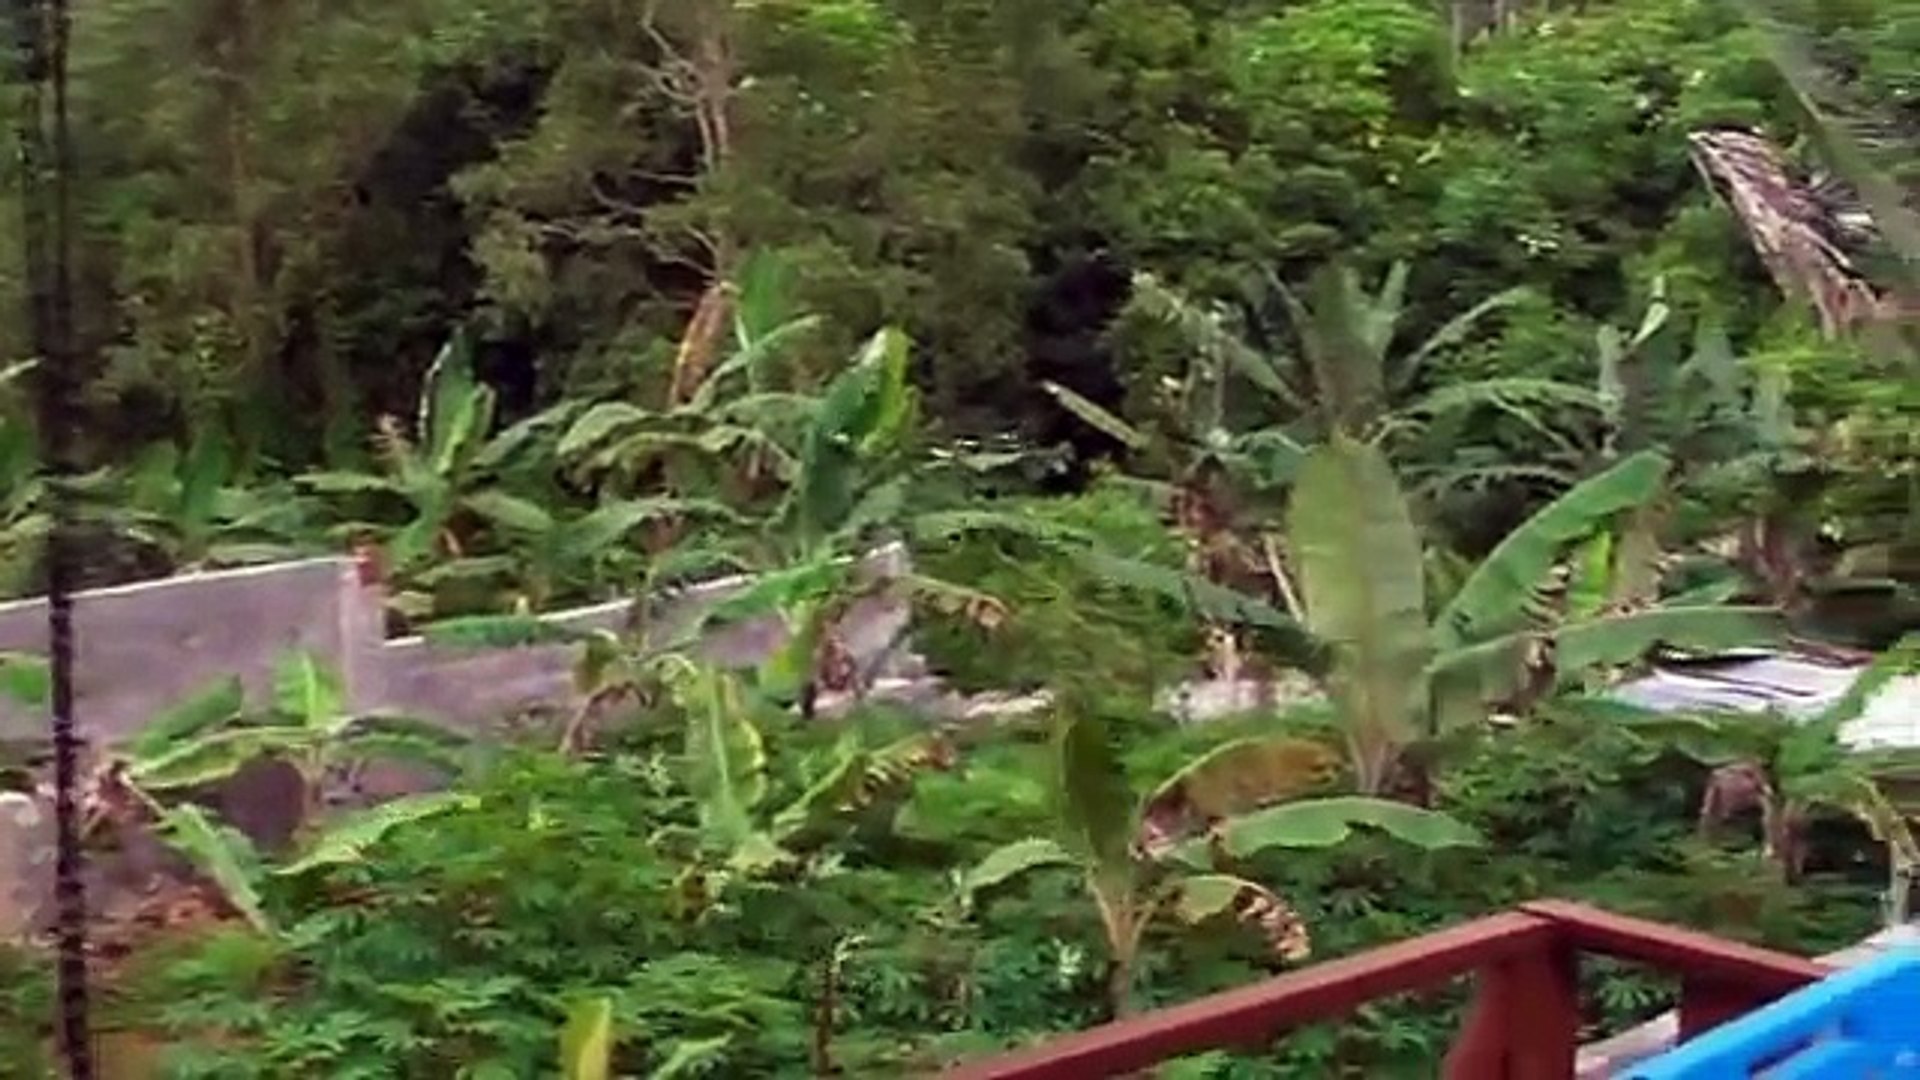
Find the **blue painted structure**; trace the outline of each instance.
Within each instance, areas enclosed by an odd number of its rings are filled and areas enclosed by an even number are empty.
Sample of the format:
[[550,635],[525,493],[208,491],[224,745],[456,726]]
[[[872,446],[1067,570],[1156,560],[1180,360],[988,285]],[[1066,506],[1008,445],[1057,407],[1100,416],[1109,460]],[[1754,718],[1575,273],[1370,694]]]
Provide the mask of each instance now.
[[1621,1075],[1620,1080],[1843,1080],[1920,1080],[1920,949],[1901,949],[1864,965],[1830,977],[1706,1033]]

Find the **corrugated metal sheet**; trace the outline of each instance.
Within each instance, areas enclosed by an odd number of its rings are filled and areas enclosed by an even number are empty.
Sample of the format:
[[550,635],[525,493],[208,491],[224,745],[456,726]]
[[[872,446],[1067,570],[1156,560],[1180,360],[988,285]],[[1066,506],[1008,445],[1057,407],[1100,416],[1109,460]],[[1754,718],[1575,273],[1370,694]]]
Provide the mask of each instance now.
[[[1771,710],[1798,717],[1813,717],[1837,702],[1866,668],[1865,663],[1847,663],[1788,652],[1725,658],[1667,666],[1616,687],[1609,695],[1617,700],[1656,712],[1707,711],[1761,712]],[[1842,739],[1854,749],[1920,749],[1920,677],[1909,676],[1894,679],[1871,700],[1863,714],[1843,728]]]

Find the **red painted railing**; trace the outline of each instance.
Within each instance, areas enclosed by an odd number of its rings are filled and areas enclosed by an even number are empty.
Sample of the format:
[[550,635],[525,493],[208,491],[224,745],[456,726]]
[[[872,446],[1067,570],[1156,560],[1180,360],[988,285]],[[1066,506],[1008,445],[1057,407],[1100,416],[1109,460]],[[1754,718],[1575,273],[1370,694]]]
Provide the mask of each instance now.
[[946,1074],[947,1080],[1078,1080],[1127,1074],[1171,1058],[1217,1049],[1259,1048],[1291,1028],[1342,1017],[1366,1002],[1389,996],[1437,990],[1461,976],[1476,976],[1477,994],[1442,1071],[1447,1080],[1565,1080],[1572,1077],[1581,1022],[1577,985],[1579,955],[1596,954],[1644,964],[1680,977],[1680,1037],[1684,1040],[1830,973],[1820,962],[1566,902],[1542,901],[1439,932],[1314,966],[1250,986],[1060,1037],[1045,1044],[957,1067]]

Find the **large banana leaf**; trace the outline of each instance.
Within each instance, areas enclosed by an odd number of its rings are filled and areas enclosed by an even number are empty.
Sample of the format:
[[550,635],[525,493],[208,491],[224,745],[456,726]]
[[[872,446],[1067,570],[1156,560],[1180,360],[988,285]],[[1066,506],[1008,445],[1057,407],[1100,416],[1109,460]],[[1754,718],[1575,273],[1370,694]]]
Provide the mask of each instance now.
[[1859,718],[1873,699],[1895,678],[1920,672],[1920,633],[1909,633],[1878,657],[1850,685],[1840,699],[1824,711],[1822,719],[1839,726]]
[[1395,392],[1402,392],[1415,383],[1428,360],[1441,351],[1463,342],[1481,322],[1494,313],[1518,303],[1530,294],[1525,286],[1509,289],[1486,298],[1444,324],[1420,345],[1407,353],[1389,374],[1390,389]]
[[701,621],[704,626],[722,626],[771,614],[791,615],[843,589],[855,572],[855,566],[850,560],[822,557],[759,574],[747,585],[713,605]]
[[205,785],[228,777],[255,759],[273,756],[304,757],[320,745],[324,735],[317,730],[291,725],[244,727],[218,731],[182,744],[153,758],[131,762],[127,777],[141,787],[153,791],[168,791]]
[[1555,634],[1555,661],[1563,675],[1586,671],[1596,667],[1634,663],[1658,646],[1710,653],[1729,649],[1778,643],[1786,628],[1780,614],[1772,608],[1743,606],[1709,606],[1705,607],[1665,607],[1597,618],[1560,628]]
[[1334,780],[1339,775],[1340,758],[1331,748],[1322,743],[1291,736],[1255,736],[1230,741],[1195,758],[1157,787],[1146,799],[1142,828],[1153,833],[1157,844],[1174,840],[1186,829],[1301,796]]
[[310,652],[294,652],[282,657],[275,666],[273,686],[273,709],[279,715],[313,729],[330,729],[340,724],[346,712],[345,688],[339,676]]
[[1565,549],[1589,536],[1616,514],[1645,504],[1657,495],[1669,467],[1665,457],[1651,451],[1631,456],[1572,488],[1510,533],[1481,563],[1435,621],[1435,646],[1443,652],[1518,630],[1526,624],[1528,607]]
[[730,849],[744,848],[756,834],[752,813],[767,793],[766,756],[761,733],[749,712],[738,680],[727,672],[701,667],[681,673],[675,681],[675,698],[685,714],[687,729],[685,748],[688,786],[697,803],[702,825],[720,846]]
[[1289,531],[1310,628],[1333,652],[1332,690],[1366,786],[1381,782],[1392,750],[1422,730],[1426,705],[1425,674],[1431,648],[1425,610],[1424,565],[1419,537],[1387,460],[1377,448],[1339,436],[1315,452],[1302,470],[1288,512]]
[[234,476],[234,447],[222,428],[209,425],[196,434],[180,464],[179,476],[179,496],[176,503],[179,524],[189,531],[204,529],[215,520],[221,491]]
[[445,478],[470,457],[488,433],[493,419],[494,397],[492,389],[479,383],[472,368],[470,335],[464,328],[455,332],[442,348],[428,371],[419,427],[424,442],[428,465],[434,474]]
[[1304,301],[1282,285],[1278,290],[1293,322],[1316,387],[1318,405],[1329,429],[1354,434],[1364,432],[1381,414],[1387,401],[1384,344],[1380,341],[1382,320],[1392,321],[1367,294],[1351,268],[1332,262],[1317,269],[1309,280]]
[[1076,852],[1102,882],[1117,884],[1130,880],[1132,863],[1131,844],[1135,829],[1135,800],[1105,723],[1097,712],[1081,709],[1063,717],[1055,737],[1055,757],[1058,806],[1067,848]]
[[1761,607],[1703,606],[1699,607],[1669,607],[1597,617],[1545,631],[1523,630],[1451,650],[1436,656],[1430,671],[1436,696],[1461,695],[1449,711],[1462,717],[1478,706],[1513,695],[1526,678],[1527,659],[1535,648],[1551,642],[1551,660],[1560,680],[1574,680],[1595,669],[1636,663],[1660,645],[1703,652],[1776,643],[1785,629],[1777,610]]
[[161,837],[187,857],[200,872],[219,889],[225,900],[255,929],[270,934],[274,928],[264,909],[257,889],[258,857],[247,837],[232,828],[214,823],[198,805],[185,804],[167,809],[160,823]]
[[557,430],[568,429],[587,406],[586,402],[575,399],[561,402],[536,414],[513,423],[489,440],[474,456],[472,464],[475,469],[496,470],[508,466],[538,440]]
[[1299,961],[1310,954],[1310,939],[1304,922],[1292,906],[1269,888],[1245,878],[1224,874],[1199,874],[1178,881],[1172,903],[1173,914],[1183,922],[1192,925],[1229,915],[1256,928],[1262,933],[1275,956],[1286,961]]
[[189,738],[238,719],[244,706],[244,691],[239,678],[229,677],[215,682],[165,710],[146,724],[129,744],[126,754],[134,760],[147,760],[155,758]]
[[1248,625],[1300,636],[1304,644],[1301,626],[1288,615],[1261,598],[1226,587],[1184,570],[1117,555],[1100,549],[1088,549],[1073,552],[1076,559],[1101,577],[1105,583],[1125,589],[1157,595],[1179,604],[1181,608],[1208,621],[1233,625]]
[[[1279,366],[1250,347],[1228,328],[1217,307],[1210,310],[1176,293],[1150,274],[1136,273],[1132,280],[1132,294],[1128,305],[1148,317],[1177,329],[1199,356],[1188,364],[1189,372],[1210,363],[1217,378],[1229,370],[1237,371],[1291,413],[1303,407],[1299,393],[1289,384]],[[1061,403],[1077,414],[1081,411],[1064,398]],[[1190,430],[1187,435],[1200,434]]]
[[312,842],[298,859],[273,871],[278,876],[296,876],[317,869],[361,861],[367,850],[376,845],[394,830],[444,813],[472,808],[478,805],[477,797],[460,793],[443,792],[404,797],[371,807],[330,825]]
[[563,460],[570,460],[599,447],[617,436],[626,434],[635,428],[657,420],[657,414],[626,402],[608,401],[595,404],[575,420],[559,440],[555,453]]
[[494,525],[507,530],[536,535],[548,533],[555,528],[555,520],[547,510],[536,503],[495,488],[477,491],[463,497],[461,501],[465,508]]
[[1065,386],[1047,380],[1041,387],[1066,410],[1078,419],[1132,450],[1143,450],[1150,442],[1147,435],[1112,412]]
[[345,471],[323,471],[303,474],[298,479],[299,484],[310,491],[325,495],[398,494],[401,486],[393,479],[375,474]]
[[882,800],[897,796],[908,790],[923,771],[948,767],[952,748],[939,735],[921,734],[906,737],[874,751],[860,745],[851,734],[840,745],[835,763],[790,804],[774,816],[771,835],[781,845],[819,829],[840,815],[862,810]]
[[565,524],[562,535],[562,546],[568,554],[582,558],[603,554],[606,549],[621,546],[629,533],[641,525],[661,519],[689,519],[696,518],[738,522],[739,515],[724,504],[714,500],[668,496],[651,496],[641,499],[608,501],[585,515]]
[[861,463],[896,449],[911,423],[912,395],[907,379],[908,342],[904,334],[887,328],[870,339],[852,364],[826,387],[805,436],[800,458],[800,470],[791,498],[794,523],[804,543],[836,533],[853,509],[861,493]]
[[786,347],[818,329],[824,323],[818,316],[802,316],[749,338],[743,334],[736,334],[737,350],[713,370],[686,404],[676,412],[687,414],[704,414],[721,404],[718,395],[729,379],[738,374],[745,374],[750,391],[764,381],[760,374],[768,361]]
[[1334,846],[1348,839],[1357,827],[1375,828],[1401,841],[1428,850],[1479,845],[1483,840],[1475,830],[1447,815],[1391,800],[1353,796],[1294,802],[1258,811],[1227,822],[1220,830],[1220,846],[1231,857],[1244,858],[1270,848],[1322,848]]
[[1081,865],[1080,860],[1071,852],[1054,840],[1043,838],[1029,838],[1011,843],[994,850],[962,876],[960,892],[964,903],[972,904],[979,892],[995,887],[1019,875],[1038,868]]

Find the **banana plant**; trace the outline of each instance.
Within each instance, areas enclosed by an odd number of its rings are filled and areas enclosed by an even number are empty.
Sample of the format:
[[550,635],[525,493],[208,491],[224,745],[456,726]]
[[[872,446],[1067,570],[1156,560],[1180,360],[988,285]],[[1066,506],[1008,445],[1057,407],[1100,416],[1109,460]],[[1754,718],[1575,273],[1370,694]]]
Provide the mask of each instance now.
[[[1154,322],[1172,327],[1193,350],[1181,382],[1169,387],[1160,439],[1060,386],[1045,387],[1069,412],[1133,450],[1169,454],[1176,524],[1194,543],[1191,573],[1219,585],[1235,579],[1269,581],[1271,601],[1298,623],[1302,605],[1279,523],[1267,510],[1278,507],[1312,447],[1339,430],[1400,440],[1439,419],[1485,406],[1516,416],[1545,437],[1566,441],[1557,428],[1538,415],[1542,407],[1598,408],[1598,397],[1589,389],[1549,380],[1517,378],[1449,384],[1429,394],[1417,392],[1430,359],[1467,338],[1486,318],[1524,297],[1524,290],[1508,290],[1473,306],[1418,344],[1396,349],[1405,313],[1406,263],[1395,264],[1377,291],[1369,291],[1349,267],[1334,261],[1316,270],[1299,296],[1269,274],[1265,290],[1281,302],[1299,349],[1292,356],[1251,340],[1224,306],[1201,306],[1145,274],[1135,277],[1129,309]],[[1251,384],[1261,407],[1239,423],[1230,422],[1227,406],[1234,383]],[[1215,670],[1231,666],[1216,657]]]
[[[1385,791],[1408,745],[1481,721],[1490,707],[1505,703],[1521,708],[1567,682],[1603,666],[1635,663],[1656,646],[1717,649],[1770,642],[1780,634],[1777,613],[1767,608],[1685,604],[1645,605],[1630,598],[1569,610],[1563,580],[1566,555],[1658,496],[1668,467],[1656,451],[1634,455],[1571,488],[1504,538],[1430,619],[1421,539],[1391,467],[1379,447],[1337,435],[1303,467],[1289,509],[1289,530],[1302,581],[1308,627],[1330,650],[1329,694],[1337,707],[1359,788],[1368,794]],[[1621,566],[1620,582],[1637,577]],[[1630,555],[1639,545],[1619,545]]]
[[[261,889],[268,877],[291,877],[356,861],[393,831],[437,815],[472,806],[472,797],[456,793],[432,793],[400,798],[358,812],[323,818],[320,793],[329,769],[373,758],[409,758],[457,768],[459,740],[433,727],[399,718],[364,718],[347,715],[337,680],[311,657],[295,654],[283,659],[276,674],[272,706],[262,715],[249,713],[239,679],[220,679],[155,716],[126,744],[113,749],[84,786],[89,793],[83,812],[84,835],[152,823],[162,839],[186,856],[244,920],[264,934],[277,932],[261,901]],[[216,819],[188,797],[264,756],[293,763],[302,778],[303,826],[286,861],[270,867],[247,837]],[[45,658],[25,654],[0,654],[0,693],[29,708],[46,708],[50,682]]]
[[657,496],[637,499],[609,499],[587,512],[533,507],[532,511],[497,523],[502,553],[450,559],[416,575],[415,581],[422,589],[436,590],[465,583],[476,583],[501,600],[495,607],[525,613],[549,610],[558,599],[581,597],[601,599],[608,583],[640,581],[648,576],[641,544],[629,542],[634,533],[660,523],[686,521],[738,522],[738,514],[716,500]]
[[350,774],[371,759],[406,759],[457,769],[464,740],[431,724],[404,717],[356,714],[347,708],[344,690],[336,674],[307,653],[284,656],[276,668],[271,699],[264,710],[250,709],[237,678],[218,681],[150,722],[119,757],[124,779],[141,791],[161,796],[184,792],[223,780],[253,761],[268,757],[291,764],[301,776],[306,823],[318,823],[324,814],[323,793],[329,776],[340,770]]
[[[1061,718],[1052,746],[1059,831],[1057,837],[1031,837],[995,849],[961,877],[962,903],[973,909],[983,894],[1027,873],[1054,867],[1078,874],[1099,915],[1107,945],[1106,1004],[1115,1018],[1129,1013],[1136,970],[1147,931],[1163,919],[1191,925],[1229,917],[1257,928],[1278,960],[1297,961],[1310,954],[1309,930],[1293,907],[1269,886],[1231,872],[1231,864],[1271,849],[1327,848],[1345,841],[1359,827],[1377,829],[1425,851],[1478,844],[1476,832],[1443,814],[1385,800],[1360,797],[1326,797],[1259,805],[1300,791],[1300,775],[1265,775],[1274,761],[1313,760],[1325,750],[1290,739],[1241,739],[1201,757],[1143,796],[1135,794],[1116,755],[1104,720],[1096,710],[1077,710]],[[1185,807],[1208,804],[1217,811],[1197,839],[1168,830]]]
[[775,387],[779,367],[790,351],[819,329],[820,319],[791,311],[778,262],[759,252],[745,262],[737,280],[728,286],[731,347],[725,358],[700,375],[699,381],[657,407],[625,399],[594,403],[571,423],[556,448],[562,464],[604,487],[641,488],[681,495],[718,492],[735,506],[757,505],[792,481],[798,468],[790,438],[803,425],[811,398]]
[[770,762],[764,733],[755,712],[766,708],[736,674],[676,657],[661,669],[685,723],[683,746],[685,780],[699,817],[697,832],[668,828],[656,837],[662,844],[677,845],[691,841],[697,850],[693,873],[700,878],[763,874],[798,866],[824,843],[848,816],[902,798],[924,771],[948,769],[952,762],[952,747],[938,734],[913,735],[881,747],[868,747],[852,732],[840,741],[832,764],[808,780],[800,795],[781,806],[771,805]]
[[116,530],[163,553],[174,567],[186,570],[296,559],[307,548],[312,533],[304,504],[294,492],[277,485],[242,485],[232,440],[219,428],[205,427],[197,431],[183,454],[171,441],[157,444],[141,456],[118,487],[116,505],[106,512]]
[[1906,922],[1909,893],[1920,870],[1920,848],[1911,823],[1920,806],[1896,807],[1881,788],[1876,775],[1884,763],[1872,754],[1856,753],[1843,739],[1844,730],[1893,679],[1920,671],[1920,636],[1910,636],[1871,664],[1835,703],[1809,719],[1770,715],[1753,724],[1744,718],[1694,718],[1686,738],[1675,743],[1714,768],[1702,797],[1699,819],[1701,832],[1708,837],[1745,812],[1759,811],[1764,853],[1789,884],[1800,880],[1809,846],[1807,834],[1817,810],[1836,810],[1854,817],[1887,847],[1891,883],[1887,895],[1889,926]]
[[[1508,289],[1474,304],[1416,344],[1396,348],[1403,331],[1409,266],[1398,262],[1390,268],[1377,291],[1370,291],[1352,268],[1336,260],[1316,269],[1299,294],[1268,273],[1265,290],[1279,300],[1298,346],[1298,355],[1259,347],[1234,330],[1222,308],[1204,309],[1147,275],[1136,276],[1131,306],[1146,317],[1177,328],[1196,351],[1178,400],[1186,405],[1179,427],[1198,448],[1229,447],[1237,451],[1218,460],[1245,465],[1277,462],[1272,450],[1291,445],[1287,460],[1296,468],[1305,450],[1339,430],[1362,436],[1418,430],[1435,417],[1483,406],[1514,415],[1536,431],[1551,432],[1533,410],[1543,405],[1598,409],[1599,399],[1589,388],[1547,379],[1505,378],[1451,383],[1425,394],[1418,392],[1431,360],[1466,340],[1489,317],[1525,298],[1525,288]],[[1226,388],[1235,376],[1259,391],[1269,411],[1253,431],[1231,435],[1224,433]],[[1103,413],[1102,424],[1128,430],[1124,422]],[[1093,416],[1063,396],[1063,403],[1090,420]],[[1255,474],[1271,479],[1273,471],[1264,467]],[[1145,434],[1133,433],[1133,442],[1145,442]]]
[[491,436],[496,402],[494,391],[477,380],[472,366],[470,338],[464,329],[451,337],[428,370],[417,415],[410,428],[391,416],[382,419],[378,441],[379,472],[327,471],[306,474],[298,479],[304,489],[358,506],[370,498],[396,500],[408,507],[409,519],[397,528],[349,523],[349,531],[370,531],[385,537],[390,570],[404,579],[437,559],[460,558],[470,553],[473,524],[538,531],[551,517],[539,505],[507,490],[499,480],[538,433],[566,424],[577,410],[571,404],[536,416]]

